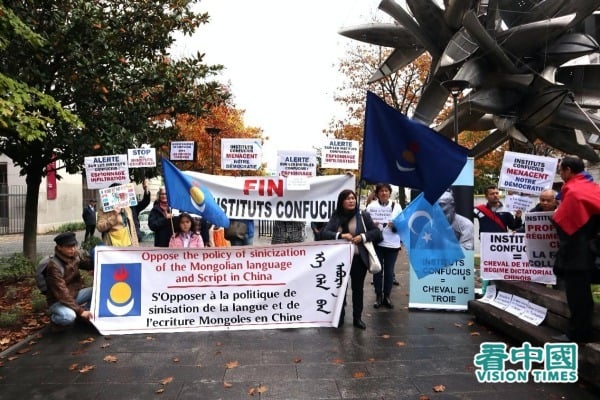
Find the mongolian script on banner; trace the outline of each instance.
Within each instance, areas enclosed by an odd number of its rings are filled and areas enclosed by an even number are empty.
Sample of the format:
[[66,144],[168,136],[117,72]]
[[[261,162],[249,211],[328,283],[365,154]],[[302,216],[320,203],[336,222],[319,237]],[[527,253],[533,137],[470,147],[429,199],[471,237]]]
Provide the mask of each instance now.
[[126,153],[120,155],[98,156],[84,157],[84,166],[86,171],[87,185],[89,189],[99,189],[109,187],[112,183],[124,184],[129,183],[129,173]]
[[144,148],[128,149],[128,164],[129,168],[156,167],[156,153],[155,148],[149,148]]
[[223,138],[221,141],[221,169],[226,170],[256,170],[260,169],[262,162],[262,147],[258,139],[229,139]]
[[311,189],[306,191],[288,190],[285,177],[238,177],[216,176],[190,171],[182,172],[193,178],[206,188],[212,195],[217,203],[229,218],[240,219],[284,220],[299,221],[328,221],[336,207],[338,194],[345,189],[355,190],[355,177],[351,175],[339,175],[323,176],[308,178]]
[[359,142],[354,140],[328,139],[323,146],[321,154],[321,168],[358,169],[359,157]]
[[504,155],[498,186],[500,188],[518,192],[537,195],[545,189],[552,187],[557,166],[558,159],[554,158],[506,151]]
[[525,234],[519,233],[482,233],[480,235],[480,269],[482,279],[489,280],[517,280],[544,283],[555,283],[555,278],[551,267],[537,267],[530,264],[527,254]]
[[195,141],[173,141],[170,145],[170,154],[169,159],[172,161],[193,161],[195,158]]
[[96,251],[94,285],[91,309],[94,316],[93,323],[102,334],[126,334],[133,333],[296,328],[309,327],[337,327],[344,300],[354,248],[350,243],[326,241],[309,244],[279,245],[267,247],[239,247],[192,249],[98,247]]

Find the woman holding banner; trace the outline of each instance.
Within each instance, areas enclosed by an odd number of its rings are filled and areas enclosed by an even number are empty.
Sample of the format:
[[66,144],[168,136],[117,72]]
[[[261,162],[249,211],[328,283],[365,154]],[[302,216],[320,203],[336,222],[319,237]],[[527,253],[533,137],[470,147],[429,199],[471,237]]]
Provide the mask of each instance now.
[[[377,244],[382,240],[382,234],[367,212],[361,212],[358,206],[356,194],[351,190],[347,189],[339,193],[335,212],[323,230],[321,236],[322,240],[345,240],[355,244],[355,251],[350,270],[350,276],[352,292],[353,324],[356,328],[366,329],[366,324],[362,321],[361,316],[363,309],[364,282],[368,269],[369,256],[363,243],[368,241]],[[344,322],[346,300],[343,307],[338,326],[342,326]]]

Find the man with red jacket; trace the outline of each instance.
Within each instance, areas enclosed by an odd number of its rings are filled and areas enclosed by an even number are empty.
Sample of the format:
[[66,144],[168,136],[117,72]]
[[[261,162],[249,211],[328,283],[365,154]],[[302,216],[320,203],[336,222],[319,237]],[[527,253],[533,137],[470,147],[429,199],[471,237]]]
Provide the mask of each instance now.
[[569,322],[566,338],[555,337],[554,339],[581,342],[590,341],[592,334],[592,319],[594,304],[591,290],[592,276],[594,272],[596,255],[593,251],[591,246],[600,229],[600,186],[588,179],[584,174],[584,165],[582,160],[573,156],[569,156],[562,159],[559,170],[560,175],[564,183],[561,193],[562,200],[553,217],[553,222],[556,226],[560,242],[554,267],[554,273],[564,280],[567,300],[571,316]]

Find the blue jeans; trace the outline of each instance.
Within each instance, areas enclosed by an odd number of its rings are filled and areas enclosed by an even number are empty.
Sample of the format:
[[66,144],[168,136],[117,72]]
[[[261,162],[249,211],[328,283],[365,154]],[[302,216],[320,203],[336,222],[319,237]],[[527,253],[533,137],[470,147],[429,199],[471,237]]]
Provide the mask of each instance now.
[[395,273],[394,272],[395,264],[399,252],[399,248],[388,248],[375,245],[375,250],[382,267],[382,271],[373,275],[375,291],[376,296],[383,296],[381,295],[389,296],[392,290]]
[[[66,306],[59,302],[54,302],[49,308],[51,315],[51,321],[56,324],[65,326],[74,323],[77,316],[74,310]],[[85,309],[89,310],[91,298],[92,298],[92,288],[90,287],[79,290],[75,299],[78,304],[82,305],[86,304]]]

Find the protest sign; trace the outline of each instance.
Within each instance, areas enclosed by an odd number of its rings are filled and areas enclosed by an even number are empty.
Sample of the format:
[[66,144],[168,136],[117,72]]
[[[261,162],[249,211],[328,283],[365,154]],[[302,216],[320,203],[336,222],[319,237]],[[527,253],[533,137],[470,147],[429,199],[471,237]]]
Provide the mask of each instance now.
[[503,163],[501,168],[498,188],[536,195],[540,193],[545,189],[552,188],[558,160],[554,158],[506,151],[504,155]]
[[195,141],[173,141],[170,145],[170,152],[169,159],[172,161],[193,161],[195,158]]
[[91,310],[95,317],[93,323],[102,334],[114,334],[232,330],[298,328],[307,327],[337,327],[344,300],[354,246],[348,242],[326,241],[303,244],[262,247],[241,247],[190,249],[98,247],[95,253],[94,289]]
[[88,189],[100,189],[108,187],[113,183],[124,184],[130,182],[127,158],[127,154],[123,154],[119,155],[99,156],[84,157],[84,165],[86,173],[87,185]]
[[117,207],[119,208],[137,206],[137,198],[135,192],[134,183],[127,183],[129,184],[106,188],[99,190],[101,206],[104,212],[110,211]]
[[316,176],[316,166],[317,164],[316,151],[280,151],[277,152],[277,174],[284,177],[292,175],[306,177],[312,177]]
[[143,147],[145,148],[128,149],[128,164],[129,168],[135,168],[156,167],[156,153],[155,148]]
[[555,283],[555,277],[550,266],[546,265],[540,266],[531,265],[527,254],[525,234],[521,233],[486,233],[482,232],[480,235],[480,269],[482,279],[489,280],[516,280],[543,283]]
[[358,169],[359,157],[359,142],[354,140],[326,139],[325,143],[321,151],[321,168],[336,168],[350,170]]
[[259,140],[255,139],[229,139],[223,138],[221,141],[221,170],[257,170],[261,168],[262,162],[262,147]]

